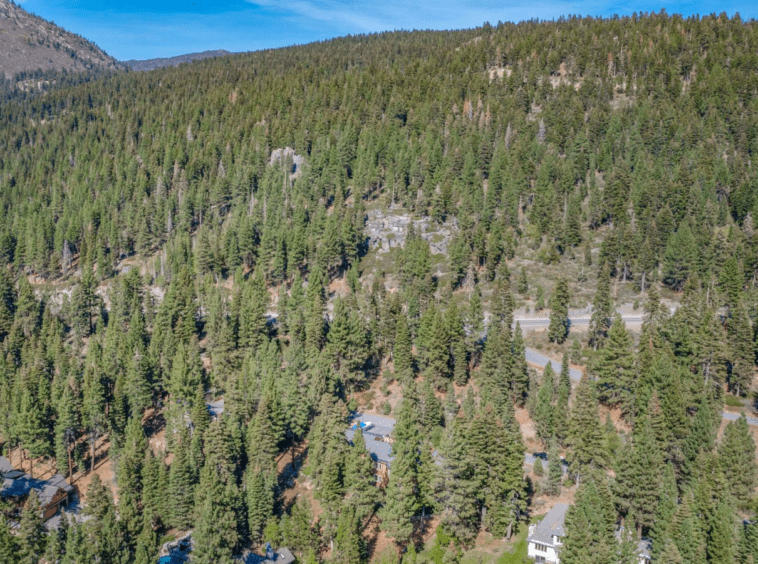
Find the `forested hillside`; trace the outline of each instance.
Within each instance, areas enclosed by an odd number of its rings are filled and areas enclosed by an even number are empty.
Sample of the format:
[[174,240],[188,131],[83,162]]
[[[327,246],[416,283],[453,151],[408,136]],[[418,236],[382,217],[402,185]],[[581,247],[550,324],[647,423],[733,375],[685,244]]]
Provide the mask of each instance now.
[[[492,26],[457,32],[402,32],[348,37],[310,45],[223,57],[143,73],[121,72],[60,86],[31,97],[10,90],[0,106],[0,262],[0,436],[6,454],[26,470],[49,464],[83,484],[84,512],[95,517],[45,536],[36,511],[4,508],[0,525],[0,562],[155,562],[161,537],[193,529],[193,563],[222,563],[266,541],[291,548],[302,562],[464,562],[482,534],[507,539],[525,529],[545,498],[571,497],[561,563],[633,563],[635,540],[651,537],[654,562],[712,564],[753,562],[758,556],[755,441],[745,418],[722,425],[724,403],[752,411],[756,359],[758,170],[758,25],[725,16],[684,19],[662,13],[606,20],[577,18]],[[392,469],[385,488],[375,488],[374,466],[360,432],[350,445],[343,434],[355,409],[393,416]],[[524,471],[524,416],[533,423],[536,441],[553,461],[544,480]],[[565,360],[561,375],[529,369],[523,354],[527,344],[543,346]],[[551,313],[544,342],[514,325],[515,310]],[[367,218],[403,216],[403,236],[367,234]],[[614,311],[628,298],[645,313],[640,331],[630,332]],[[568,308],[581,306],[594,303],[588,331],[571,328]],[[425,532],[438,525],[446,546],[424,551]],[[102,485],[97,466],[103,456],[115,471],[113,483]],[[211,420],[205,402],[224,397],[224,414]],[[572,389],[568,358],[587,373]],[[393,545],[381,555],[375,546],[377,528]],[[560,475],[559,452],[565,454],[569,473]]]

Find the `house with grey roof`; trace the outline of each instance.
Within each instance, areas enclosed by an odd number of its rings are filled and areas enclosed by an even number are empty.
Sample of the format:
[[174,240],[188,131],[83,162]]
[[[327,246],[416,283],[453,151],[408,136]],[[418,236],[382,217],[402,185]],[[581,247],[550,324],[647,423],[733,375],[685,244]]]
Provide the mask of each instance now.
[[15,470],[9,460],[5,456],[0,456],[0,475],[4,475]]
[[275,550],[274,551],[267,542],[265,555],[260,555],[248,550],[240,557],[236,557],[236,561],[242,564],[291,564],[295,562],[295,557],[287,547],[281,547]]
[[[565,535],[565,518],[569,508],[568,504],[557,503],[545,516],[539,524],[529,526],[528,541],[528,557],[538,563],[560,564],[560,550],[562,546],[562,539]],[[638,542],[637,552],[639,564],[650,564],[650,554],[653,546],[649,539],[644,538]],[[622,534],[623,528],[616,532],[616,538],[620,541]]]
[[[651,560],[652,544],[651,539],[643,537],[641,540],[637,541],[637,548],[636,552],[638,557],[638,564],[650,564]],[[621,526],[615,533],[615,537],[618,542],[621,543],[624,536],[624,526]]]
[[637,555],[639,558],[639,564],[651,564],[652,541],[647,538],[643,538],[638,542]]
[[48,480],[33,478],[28,474],[20,470],[15,469],[7,458],[0,456],[0,498],[12,502],[17,509],[23,505],[31,491],[35,490],[39,499],[43,520],[47,520],[58,514],[61,509],[67,507],[75,490],[62,475],[56,474]]
[[350,426],[345,432],[346,438],[351,445],[358,425],[362,431],[366,448],[373,461],[375,473],[375,481],[378,486],[385,486],[389,477],[393,457],[392,452],[393,432],[395,424],[395,420],[391,418],[369,414],[354,414],[350,422]]
[[547,563],[556,564],[560,562],[559,555],[562,539],[565,535],[565,517],[569,507],[567,504],[557,503],[538,524],[529,526],[528,543],[528,557],[539,563]]

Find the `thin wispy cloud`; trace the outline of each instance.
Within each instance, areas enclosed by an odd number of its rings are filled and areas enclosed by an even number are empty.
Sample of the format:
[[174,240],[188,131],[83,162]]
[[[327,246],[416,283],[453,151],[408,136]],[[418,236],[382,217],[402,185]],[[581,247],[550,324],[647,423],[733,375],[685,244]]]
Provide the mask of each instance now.
[[382,2],[337,0],[245,0],[251,4],[282,15],[292,14],[314,21],[328,22],[349,27],[354,32],[375,32],[396,29],[450,29],[477,26],[486,22],[495,23],[499,21],[518,21],[535,18],[550,19],[569,14],[600,15],[607,10],[608,5],[594,0],[587,2],[526,2],[521,1],[465,0],[442,2],[426,0]]
[[383,19],[362,15],[354,6],[338,5],[334,2],[311,2],[304,0],[246,0],[248,3],[279,12],[295,14],[311,20],[351,25],[363,31],[379,31],[387,29],[387,22]]

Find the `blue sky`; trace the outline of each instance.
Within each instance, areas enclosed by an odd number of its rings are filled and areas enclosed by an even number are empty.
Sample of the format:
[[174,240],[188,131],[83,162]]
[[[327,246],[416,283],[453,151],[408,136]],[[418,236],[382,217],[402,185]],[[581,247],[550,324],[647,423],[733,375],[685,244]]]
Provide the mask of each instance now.
[[570,14],[605,16],[666,9],[668,13],[703,14],[726,11],[730,15],[739,12],[743,18],[758,18],[758,3],[708,0],[649,3],[638,0],[606,2],[597,0],[577,1],[540,0],[536,1],[490,0],[227,0],[184,2],[177,0],[122,0],[115,3],[91,0],[27,0],[21,3],[24,8],[93,41],[119,60],[163,57],[213,49],[224,49],[235,52],[255,50],[323,40],[337,36],[398,29],[451,29],[475,27],[486,21],[495,24],[500,20],[515,22],[530,18],[551,19]]

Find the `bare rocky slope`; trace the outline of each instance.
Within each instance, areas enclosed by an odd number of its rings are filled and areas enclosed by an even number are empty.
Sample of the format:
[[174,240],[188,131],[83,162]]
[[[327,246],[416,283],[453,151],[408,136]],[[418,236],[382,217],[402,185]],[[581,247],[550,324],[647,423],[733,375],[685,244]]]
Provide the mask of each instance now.
[[94,44],[80,36],[65,30],[56,25],[28,12],[19,6],[8,0],[0,0],[0,73],[9,79],[22,71],[51,70],[83,71],[98,68],[115,70],[121,68],[121,64]]
[[186,54],[167,58],[158,58],[143,60],[131,60],[122,62],[134,71],[147,71],[169,66],[177,66],[181,64],[204,59],[223,56],[233,54],[223,49],[221,50],[211,50],[202,52]]

